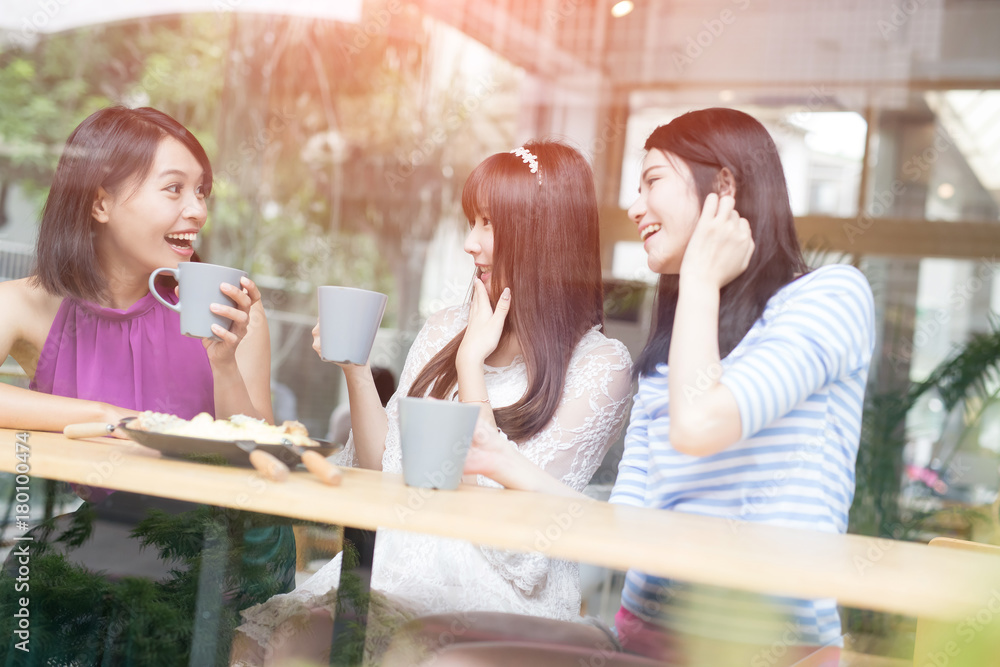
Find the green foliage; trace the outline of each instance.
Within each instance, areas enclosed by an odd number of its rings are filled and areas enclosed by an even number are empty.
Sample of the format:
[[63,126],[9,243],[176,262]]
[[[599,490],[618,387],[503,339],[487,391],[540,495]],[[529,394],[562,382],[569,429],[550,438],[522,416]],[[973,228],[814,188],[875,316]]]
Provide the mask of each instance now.
[[991,395],[991,383],[995,383],[1000,365],[1000,329],[995,328],[991,332],[973,335],[967,344],[935,369],[925,382],[917,384],[911,391],[913,400],[932,388],[937,390],[948,411],[959,402],[971,397],[985,398]]
[[851,512],[850,533],[902,539],[914,528],[914,521],[909,521],[910,528],[901,535],[898,496],[902,470],[902,450],[906,443],[905,424],[907,414],[920,397],[932,390],[938,391],[947,411],[953,409],[960,401],[989,398],[1000,367],[1000,327],[990,332],[973,335],[967,344],[957,350],[936,368],[924,382],[912,383],[907,392],[869,396],[866,402],[857,465],[857,488]]
[[890,393],[871,396],[867,399],[862,421],[862,430],[856,466],[856,491],[850,514],[850,533],[886,537],[892,537],[895,529],[899,538],[900,512],[898,501],[903,464],[902,455],[906,443],[905,432],[905,418],[912,404],[910,396]]
[[[292,533],[284,520],[269,516],[205,506],[175,515],[152,509],[131,533],[146,549],[154,549],[172,569],[159,581],[127,576],[116,580],[72,562],[72,552],[90,534],[97,514],[87,503],[70,519],[68,529],[55,537],[52,523],[35,530],[37,541],[31,543],[30,592],[17,591],[11,574],[0,575],[0,607],[15,610],[19,596],[29,595],[31,619],[31,654],[15,651],[9,641],[0,650],[0,663],[7,665],[38,664],[188,665],[194,647],[195,619],[206,609],[218,608],[218,622],[206,664],[227,664],[234,628],[240,624],[239,610],[292,589],[295,557]],[[14,619],[8,614],[0,618],[0,636],[13,637]]]
[[357,549],[350,541],[344,541],[341,568],[346,574],[341,576],[340,586],[337,591],[336,613],[338,619],[349,619],[338,628],[340,632],[334,637],[331,649],[331,664],[344,665],[361,665],[363,661],[367,626],[367,616],[371,603],[371,594],[359,577],[351,571],[357,567],[360,561]]
[[63,143],[73,127],[94,110],[113,103],[159,107],[190,128],[206,148],[216,175],[208,222],[199,239],[199,254],[206,260],[285,279],[274,288],[309,292],[319,284],[346,284],[387,292],[399,311],[387,313],[386,325],[415,326],[425,249],[442,219],[456,214],[461,180],[486,154],[510,148],[515,131],[510,102],[518,84],[515,70],[498,61],[487,78],[472,80],[446,57],[433,61],[428,26],[417,4],[387,10],[383,1],[362,2],[362,24],[384,26],[375,33],[360,31],[357,25],[295,17],[219,12],[144,19],[44,36],[30,49],[12,49],[0,55],[0,187],[13,180],[33,190],[40,205]]
[[[0,182],[23,180],[45,183],[51,178],[63,143],[70,132],[93,108],[106,105],[108,100],[77,79],[50,80],[45,74],[47,69],[26,54],[0,54],[0,129]],[[49,52],[61,62],[68,55],[60,49],[54,49]]]
[[[866,401],[856,469],[856,491],[850,514],[849,533],[897,539],[916,539],[928,514],[910,512],[904,516],[899,505],[899,496],[903,464],[903,450],[906,444],[906,416],[917,401],[929,391],[937,391],[949,411],[963,401],[971,402],[990,396],[1000,363],[1000,329],[995,326],[993,331],[972,336],[966,345],[958,349],[935,369],[925,381],[914,383],[903,393],[880,394],[869,396]],[[853,634],[861,633],[884,637],[897,637],[912,630],[912,621],[899,616],[850,608],[845,615],[844,629]],[[907,648],[898,643],[885,651],[905,656]],[[982,517],[978,510],[969,510],[964,513],[973,521]]]

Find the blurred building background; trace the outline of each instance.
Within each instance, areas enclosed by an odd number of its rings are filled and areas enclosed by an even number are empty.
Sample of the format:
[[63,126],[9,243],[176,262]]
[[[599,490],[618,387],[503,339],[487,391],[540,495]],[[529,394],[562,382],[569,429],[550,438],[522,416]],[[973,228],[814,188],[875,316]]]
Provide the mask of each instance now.
[[[391,300],[372,362],[398,372],[413,337],[429,312],[466,299],[474,267],[461,250],[465,226],[459,201],[464,178],[481,159],[539,136],[560,138],[582,149],[593,161],[600,202],[609,331],[639,353],[648,329],[652,277],[626,209],[636,191],[644,139],[653,128],[690,109],[728,105],[754,114],[771,130],[782,156],[801,240],[813,265],[848,261],[867,273],[876,297],[879,339],[868,397],[897,397],[903,416],[863,444],[852,530],[878,536],[901,526],[915,539],[945,532],[995,542],[1000,436],[997,390],[1000,223],[1000,3],[983,0],[383,0],[245,0],[122,2],[0,1],[0,281],[28,273],[39,212],[63,140],[77,123],[100,106],[116,103],[158,106],[191,128],[207,148],[217,174],[210,213],[199,251],[209,261],[246,268],[263,288],[273,330],[272,372],[279,417],[297,417],[319,435],[343,394],[339,369],[320,362],[310,348],[317,285],[341,284],[385,291]],[[614,481],[615,452],[594,482]],[[9,359],[3,367],[7,381],[25,382]]]

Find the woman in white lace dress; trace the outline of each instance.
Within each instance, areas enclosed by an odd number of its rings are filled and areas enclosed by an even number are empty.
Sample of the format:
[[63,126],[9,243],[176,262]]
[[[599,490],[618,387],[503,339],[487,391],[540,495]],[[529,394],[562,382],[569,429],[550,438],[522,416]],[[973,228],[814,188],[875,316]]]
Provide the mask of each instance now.
[[[631,359],[623,343],[603,336],[603,303],[598,232],[598,210],[591,169],[580,152],[557,142],[532,142],[517,150],[490,156],[472,172],[463,191],[463,209],[471,227],[464,245],[477,264],[470,303],[433,313],[419,333],[407,357],[396,394],[383,410],[368,366],[344,366],[354,429],[339,463],[401,473],[397,402],[401,396],[426,396],[481,404],[481,422],[498,428],[500,436],[517,453],[513,465],[551,475],[577,491],[584,489],[621,428],[631,393]],[[548,559],[538,553],[520,553],[482,547],[464,541],[382,529],[377,534],[371,585],[404,617],[443,612],[500,611],[569,620],[580,617],[580,583],[576,564]],[[243,631],[264,646],[275,626],[305,609],[332,608],[341,565],[338,557],[295,591],[244,613]],[[479,485],[500,486],[498,482],[478,475]],[[379,617],[384,600],[373,600],[373,613]]]

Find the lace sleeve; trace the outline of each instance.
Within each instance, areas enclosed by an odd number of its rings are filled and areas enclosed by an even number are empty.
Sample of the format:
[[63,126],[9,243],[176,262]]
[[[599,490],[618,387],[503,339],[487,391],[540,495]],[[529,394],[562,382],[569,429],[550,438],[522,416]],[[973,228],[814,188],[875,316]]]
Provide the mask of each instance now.
[[621,429],[631,394],[631,359],[628,351],[620,341],[605,338],[595,332],[587,336],[600,336],[599,342],[578,346],[571,360],[560,405],[552,420],[544,430],[518,447],[529,460],[577,491],[582,491],[597,469]]
[[[398,405],[399,397],[407,395],[418,374],[432,357],[450,341],[464,326],[463,306],[454,306],[437,312],[429,317],[415,339],[407,355],[396,391],[386,406],[388,425],[383,462],[383,472],[401,472],[401,465],[399,456]],[[338,465],[356,467],[358,463],[352,432],[344,448],[332,461]]]
[[[571,360],[560,405],[553,419],[545,429],[517,447],[527,458],[553,476],[578,491],[582,491],[596,471],[621,428],[631,393],[631,357],[621,341],[606,338],[595,331],[588,334],[577,348]],[[528,595],[544,584],[550,565],[549,559],[538,553],[524,553],[481,547],[483,555],[499,573]]]

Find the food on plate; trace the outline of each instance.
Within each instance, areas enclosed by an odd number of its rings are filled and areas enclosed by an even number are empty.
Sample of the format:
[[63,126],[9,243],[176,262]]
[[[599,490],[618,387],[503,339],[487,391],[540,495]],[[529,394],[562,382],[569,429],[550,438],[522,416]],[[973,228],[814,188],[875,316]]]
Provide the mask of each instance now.
[[208,413],[200,413],[189,421],[173,415],[146,410],[128,424],[129,428],[164,434],[226,441],[245,440],[263,444],[281,444],[285,442],[305,446],[319,446],[317,442],[308,437],[307,429],[299,421],[286,421],[279,426],[269,424],[265,421],[242,415],[235,415],[227,420],[215,419]]

